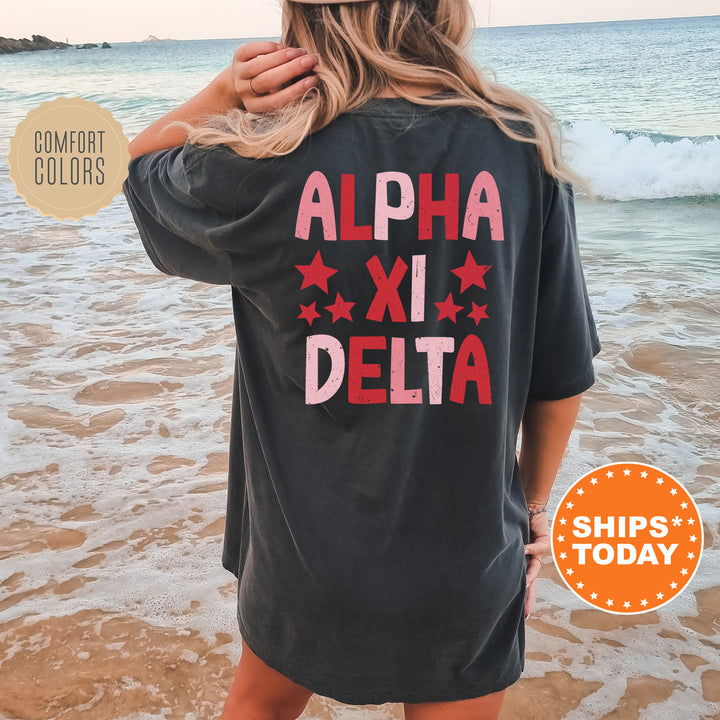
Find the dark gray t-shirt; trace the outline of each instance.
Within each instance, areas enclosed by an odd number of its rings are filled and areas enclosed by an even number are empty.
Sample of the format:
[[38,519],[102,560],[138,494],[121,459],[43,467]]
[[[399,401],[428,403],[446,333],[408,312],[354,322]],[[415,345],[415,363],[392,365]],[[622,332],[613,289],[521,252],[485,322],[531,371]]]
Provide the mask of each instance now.
[[488,120],[462,108],[427,108],[399,99],[381,99],[339,118],[286,157],[258,160],[242,158],[223,146],[207,149],[189,144],[135,158],[123,188],[146,249],[155,266],[167,274],[231,286],[237,339],[224,566],[238,577],[238,620],[243,639],[269,665],[312,691],[347,703],[424,702],[470,698],[503,689],[517,680],[523,668],[525,565],[523,546],[528,538],[528,516],[515,454],[519,426],[527,398],[554,400],[581,393],[594,383],[592,358],[600,349],[580,264],[571,188],[544,173],[534,146],[511,139]]

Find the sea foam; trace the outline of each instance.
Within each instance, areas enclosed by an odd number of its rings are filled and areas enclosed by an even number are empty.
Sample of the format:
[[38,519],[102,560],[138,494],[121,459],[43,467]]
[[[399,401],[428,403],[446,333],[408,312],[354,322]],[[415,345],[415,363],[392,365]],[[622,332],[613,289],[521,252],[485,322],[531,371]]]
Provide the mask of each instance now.
[[563,155],[572,168],[588,179],[594,192],[602,198],[613,200],[628,200],[716,195],[720,193],[720,136],[679,137],[647,133],[618,131],[598,121],[587,120],[569,123],[563,127],[564,138]]

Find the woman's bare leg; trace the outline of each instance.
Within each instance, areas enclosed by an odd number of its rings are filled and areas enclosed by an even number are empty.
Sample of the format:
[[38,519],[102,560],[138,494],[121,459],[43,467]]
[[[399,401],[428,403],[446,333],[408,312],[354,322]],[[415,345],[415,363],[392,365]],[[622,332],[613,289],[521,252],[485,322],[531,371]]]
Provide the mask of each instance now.
[[313,693],[302,686],[293,682],[280,673],[266,665],[261,659],[254,654],[243,640],[241,658],[220,720],[295,720],[304,710]]
[[491,694],[476,698],[447,702],[419,703],[404,703],[405,720],[497,720],[504,698],[506,690],[502,690]]

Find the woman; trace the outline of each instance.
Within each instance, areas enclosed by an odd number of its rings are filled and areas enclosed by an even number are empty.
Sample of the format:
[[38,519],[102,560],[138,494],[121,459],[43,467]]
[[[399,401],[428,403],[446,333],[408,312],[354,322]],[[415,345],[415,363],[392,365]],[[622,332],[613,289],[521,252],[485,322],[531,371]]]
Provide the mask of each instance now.
[[[350,704],[404,702],[407,720],[497,718],[505,691],[523,670],[524,622],[531,609],[540,559],[549,549],[546,503],[584,392],[594,382],[592,358],[600,350],[579,261],[570,171],[560,157],[552,115],[527,97],[486,80],[465,54],[473,23],[467,0],[357,0],[346,3],[285,0],[283,43],[252,43],[238,49],[233,63],[196,97],[155,123],[133,140],[128,180],[123,187],[148,254],[162,272],[231,287],[237,339],[224,566],[238,577],[238,619],[243,642],[242,656],[222,718],[291,719],[300,715],[313,691]],[[522,422],[520,460],[515,447]]]

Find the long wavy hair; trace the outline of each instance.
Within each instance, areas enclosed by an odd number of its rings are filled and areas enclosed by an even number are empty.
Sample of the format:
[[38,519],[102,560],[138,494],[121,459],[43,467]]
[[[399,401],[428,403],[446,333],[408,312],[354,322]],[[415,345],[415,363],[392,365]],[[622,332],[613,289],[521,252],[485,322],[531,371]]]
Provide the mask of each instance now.
[[[505,133],[516,140],[536,144],[545,172],[563,181],[571,182],[592,194],[586,180],[569,168],[561,156],[561,127],[552,111],[543,104],[518,91],[498,83],[493,72],[492,81],[468,54],[474,26],[474,17],[468,0],[376,0],[335,4],[308,4],[284,0],[282,42],[288,46],[303,48],[320,56],[320,63],[314,68],[320,82],[294,104],[270,114],[252,115],[239,108],[232,109],[227,114],[206,116],[197,127],[181,121],[170,123],[187,129],[189,142],[200,145],[224,144],[244,157],[261,158],[285,155],[296,149],[307,136],[325,127],[341,114],[355,110],[383,92],[389,91],[413,103],[435,106],[463,106],[491,119]],[[441,94],[423,96],[413,93],[412,87],[429,86],[442,88]]]

